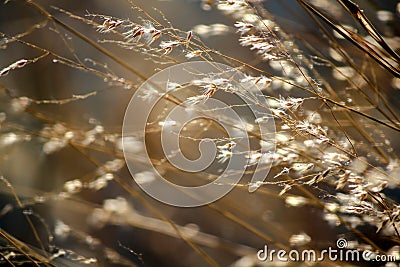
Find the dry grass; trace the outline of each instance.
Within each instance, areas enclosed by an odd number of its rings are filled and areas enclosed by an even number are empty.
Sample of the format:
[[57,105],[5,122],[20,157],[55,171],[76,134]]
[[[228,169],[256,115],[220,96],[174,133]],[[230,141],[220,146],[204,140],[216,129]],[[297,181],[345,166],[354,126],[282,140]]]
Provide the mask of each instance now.
[[[186,3],[179,9],[178,1],[150,1],[144,5],[131,1],[86,3],[81,6],[73,3],[17,0],[2,5],[0,31],[0,83],[1,87],[0,136],[1,205],[0,210],[0,262],[14,266],[25,264],[40,266],[79,266],[84,265],[117,266],[263,266],[255,254],[265,245],[288,250],[292,248],[321,250],[333,245],[340,236],[348,241],[348,247],[395,255],[399,260],[399,184],[400,168],[398,140],[400,132],[400,115],[398,107],[400,80],[399,34],[400,6],[393,1],[358,1],[360,7],[347,0],[328,1],[306,0],[272,2],[236,0]],[[125,164],[121,138],[123,115],[130,98],[142,83],[159,70],[191,60],[215,61],[226,64],[248,75],[242,82],[244,89],[256,84],[261,89],[270,107],[265,107],[265,114],[272,114],[276,125],[276,134],[273,140],[266,140],[257,129],[259,120],[249,119],[245,130],[252,144],[245,177],[228,195],[218,201],[199,208],[185,209],[167,206],[146,195],[132,179]],[[153,163],[166,177],[179,183],[204,183],[217,177],[219,172],[188,174],[175,169],[158,149],[161,127],[171,106],[190,100],[192,106],[219,95],[232,94],[224,82],[214,80],[203,82],[197,91],[186,85],[171,85],[175,89],[161,101],[147,128],[146,137],[152,141],[147,146]],[[211,119],[192,122],[182,134],[192,158],[198,156],[195,148],[201,138],[211,135],[220,147],[213,166],[223,167],[232,155],[232,147],[237,141],[223,134]],[[144,136],[137,132],[130,140],[132,160],[139,167],[135,176],[145,183],[153,178],[151,170],[141,168]],[[247,192],[255,165],[262,161],[272,165],[269,175],[254,193]],[[323,265],[360,265],[366,262],[327,262]],[[260,153],[262,147],[276,146],[274,153]],[[235,92],[252,101],[252,91]],[[14,24],[9,15],[19,11]],[[232,108],[240,109],[243,105],[231,104]],[[143,101],[156,92],[148,92]],[[381,263],[389,267],[398,263]]]

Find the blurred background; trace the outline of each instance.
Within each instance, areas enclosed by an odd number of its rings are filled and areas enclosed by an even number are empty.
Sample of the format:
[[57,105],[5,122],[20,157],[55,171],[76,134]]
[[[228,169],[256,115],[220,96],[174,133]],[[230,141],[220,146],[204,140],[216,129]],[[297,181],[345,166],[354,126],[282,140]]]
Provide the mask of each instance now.
[[[337,226],[324,219],[324,211],[316,205],[288,204],[287,199],[278,195],[282,187],[275,185],[261,188],[256,194],[249,194],[246,187],[238,187],[212,206],[186,209],[173,207],[160,203],[145,194],[135,183],[123,162],[120,144],[122,124],[125,110],[136,87],[153,74],[177,62],[187,61],[181,50],[170,54],[175,61],[161,57],[158,62],[146,54],[105,41],[115,37],[101,33],[87,21],[102,22],[88,14],[96,14],[131,20],[139,23],[146,18],[128,1],[37,1],[46,11],[76,32],[67,29],[49,20],[32,5],[16,0],[0,4],[0,70],[21,59],[39,59],[0,78],[1,95],[0,110],[6,117],[7,125],[2,125],[0,139],[0,173],[12,186],[12,191],[3,180],[0,201],[0,228],[25,243],[39,254],[42,247],[30,224],[34,225],[40,240],[50,255],[55,255],[54,264],[61,266],[77,266],[91,264],[90,259],[96,258],[99,266],[206,266],[207,260],[202,251],[221,266],[253,266],[244,260],[246,256],[253,255],[267,243],[276,249],[282,244],[289,247],[292,235],[299,235],[300,241],[311,237],[310,247],[323,248],[335,242],[339,233],[348,232],[344,226]],[[207,3],[213,5],[215,1],[132,1],[163,24],[186,32],[191,30],[209,47],[259,68],[274,72],[270,64],[262,61],[249,49],[239,45],[234,16],[227,15],[213,7],[208,11]],[[321,37],[316,25],[295,1],[264,1],[264,6],[279,27],[292,36],[305,55],[313,52],[302,41],[329,52],[328,41]],[[372,1],[359,1],[365,12],[382,34],[391,38],[391,45],[398,50],[400,30],[399,6],[397,1]],[[390,95],[390,103],[397,109],[400,85],[392,75],[376,66],[376,79]],[[75,34],[82,34],[125,62],[129,66],[140,73],[141,78]],[[336,4],[325,7],[344,23],[354,25],[354,20]],[[320,68],[320,73],[328,79],[333,88],[344,86],[343,81],[337,80],[328,68]],[[68,135],[79,138],[81,145],[63,145],[57,137]],[[132,89],[95,73],[96,69],[123,79]],[[356,62],[365,56],[343,40],[343,46],[348,48]],[[301,92],[279,88],[274,94],[284,96],[302,96]],[[92,70],[71,66],[67,60],[60,63],[60,57],[82,63]],[[3,258],[11,250],[3,236],[0,248]],[[329,197],[330,190],[314,189],[312,193],[321,198]],[[180,231],[191,237],[191,242],[179,235]],[[391,140],[394,151],[398,148],[397,139]],[[300,191],[293,189],[289,195],[302,195]],[[373,233],[376,229],[365,227],[363,231]],[[386,131],[387,136],[395,138],[394,132]],[[22,205],[17,204],[16,194]],[[139,152],[141,144],[135,144]]]

